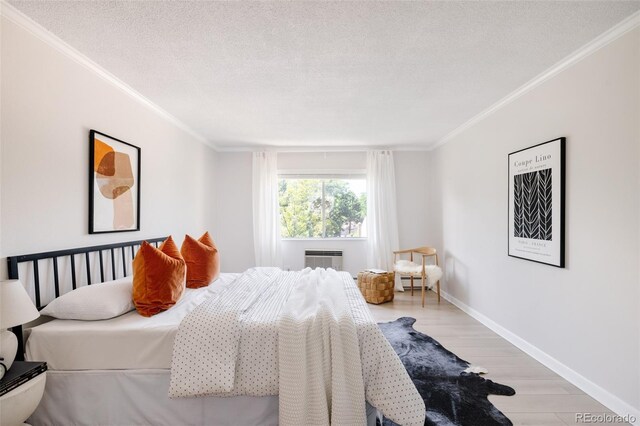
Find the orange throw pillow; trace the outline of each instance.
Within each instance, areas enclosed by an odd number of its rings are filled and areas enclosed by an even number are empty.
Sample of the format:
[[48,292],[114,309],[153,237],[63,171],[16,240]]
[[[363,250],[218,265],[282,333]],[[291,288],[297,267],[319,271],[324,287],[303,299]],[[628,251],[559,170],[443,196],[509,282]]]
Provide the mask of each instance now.
[[187,234],[181,248],[181,253],[187,265],[187,281],[186,286],[190,288],[197,288],[206,286],[219,276],[220,270],[220,265],[219,254],[214,242],[207,231],[200,239],[196,240]]
[[185,287],[186,264],[171,236],[169,236],[158,249],[144,241],[133,260],[133,302],[140,315],[149,317],[166,310],[173,306],[181,297]]

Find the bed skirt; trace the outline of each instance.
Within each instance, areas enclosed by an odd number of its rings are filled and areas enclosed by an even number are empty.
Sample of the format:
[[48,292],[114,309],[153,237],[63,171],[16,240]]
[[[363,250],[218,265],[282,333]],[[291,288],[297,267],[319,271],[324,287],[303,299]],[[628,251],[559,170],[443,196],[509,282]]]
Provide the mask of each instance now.
[[[88,370],[86,371],[48,371],[45,391],[40,405],[27,422],[34,426],[57,425],[106,425],[113,426],[148,425],[259,426],[278,426],[278,396],[259,397],[243,396],[225,398],[221,397],[204,397],[168,399],[168,392],[170,377],[170,370]],[[367,403],[367,425],[372,426],[376,424],[377,411]]]

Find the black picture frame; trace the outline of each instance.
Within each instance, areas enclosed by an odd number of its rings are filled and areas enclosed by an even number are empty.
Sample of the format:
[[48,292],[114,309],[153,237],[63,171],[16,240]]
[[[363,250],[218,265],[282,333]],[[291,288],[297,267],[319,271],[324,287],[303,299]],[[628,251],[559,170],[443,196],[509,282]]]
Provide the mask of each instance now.
[[507,226],[508,256],[562,268],[565,268],[565,246],[566,138],[560,137],[513,152],[508,154],[508,222]]
[[[89,234],[97,234],[123,232],[134,232],[140,230],[141,170],[141,148],[107,134],[91,129],[89,133],[89,173],[88,177],[89,189],[89,220],[88,222]],[[135,189],[135,194],[131,195],[134,210],[133,215],[135,223],[130,227],[123,229],[111,229],[105,229],[105,225],[101,226],[96,219],[96,214],[100,214],[99,210],[102,206],[97,206],[95,200],[98,191],[96,180],[95,160],[96,150],[96,138],[103,143],[107,141],[126,151],[131,154],[135,154],[135,158],[130,160],[131,167],[136,169],[132,170],[133,180],[133,187],[130,189]]]

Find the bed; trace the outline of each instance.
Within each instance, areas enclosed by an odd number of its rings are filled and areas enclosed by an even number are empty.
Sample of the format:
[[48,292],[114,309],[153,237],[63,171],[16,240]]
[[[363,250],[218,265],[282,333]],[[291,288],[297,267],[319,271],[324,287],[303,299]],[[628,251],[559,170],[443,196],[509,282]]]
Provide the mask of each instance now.
[[[295,330],[289,342],[282,340],[282,314],[274,314],[274,306],[286,313],[289,305],[295,314],[299,302],[284,302],[295,297],[308,297],[304,293],[294,294],[301,286],[293,283],[305,274],[284,273],[274,270],[251,270],[241,274],[223,274],[207,287],[186,290],[180,301],[167,311],[149,318],[142,317],[133,311],[109,320],[93,321],[54,320],[27,330],[26,359],[47,361],[49,369],[45,394],[39,407],[30,419],[32,425],[64,424],[90,424],[123,425],[137,424],[170,425],[282,425],[283,398],[288,398],[290,406],[297,402],[296,374],[304,374],[305,366],[301,369],[297,358],[278,356],[278,350],[288,343],[295,345],[301,331]],[[203,344],[199,338],[186,345],[178,343],[189,337],[185,324],[206,313],[205,306],[214,312],[226,300],[246,300],[251,292],[255,300],[249,304],[256,314],[246,315],[247,306],[239,308],[244,320],[230,320],[225,329],[233,328],[234,323],[244,323],[242,337],[238,337],[236,360],[232,359],[236,376],[230,388],[221,387],[219,376],[201,383],[214,388],[219,392],[181,393],[172,388],[180,376],[172,366],[180,358],[191,371],[184,377],[193,380],[205,366],[197,366],[201,349],[179,349]],[[352,279],[346,274],[332,276],[333,285],[344,286],[348,308],[357,325],[361,360],[367,400],[372,400],[392,414],[396,407],[415,412],[412,416],[417,419],[425,407],[412,400],[415,389],[399,371],[380,367],[395,361],[377,350],[365,349],[375,338],[368,337],[368,333],[375,333],[373,320]],[[116,265],[122,261],[122,274],[126,275],[128,260],[133,258],[138,241],[9,258],[10,278],[18,278],[18,263],[32,264],[35,300],[41,306],[39,263],[53,262],[54,297],[63,293],[57,264],[62,256],[84,259],[88,284],[97,273],[103,282],[111,260],[111,277],[116,277]],[[366,423],[374,425],[380,411],[366,402]],[[218,342],[210,347],[224,356],[232,351]],[[82,284],[75,282],[76,270],[72,267],[72,287]],[[385,388],[403,390],[390,396]],[[277,284],[267,283],[269,276],[277,277]],[[221,318],[214,313],[212,318],[218,324]],[[282,379],[288,374],[294,378],[288,382]],[[312,359],[312,352],[302,355]],[[308,330],[308,324],[303,324],[301,329]],[[284,303],[274,303],[279,297]],[[163,238],[151,239],[156,243]]]

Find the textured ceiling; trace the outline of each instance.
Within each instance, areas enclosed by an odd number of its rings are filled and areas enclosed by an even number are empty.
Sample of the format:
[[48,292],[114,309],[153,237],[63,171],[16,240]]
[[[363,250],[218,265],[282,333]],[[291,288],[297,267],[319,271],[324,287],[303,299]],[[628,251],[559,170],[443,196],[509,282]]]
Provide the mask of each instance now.
[[218,146],[223,148],[262,145],[320,146],[433,145],[443,136],[639,9],[638,1],[500,2],[126,2],[9,1],[15,7]]

